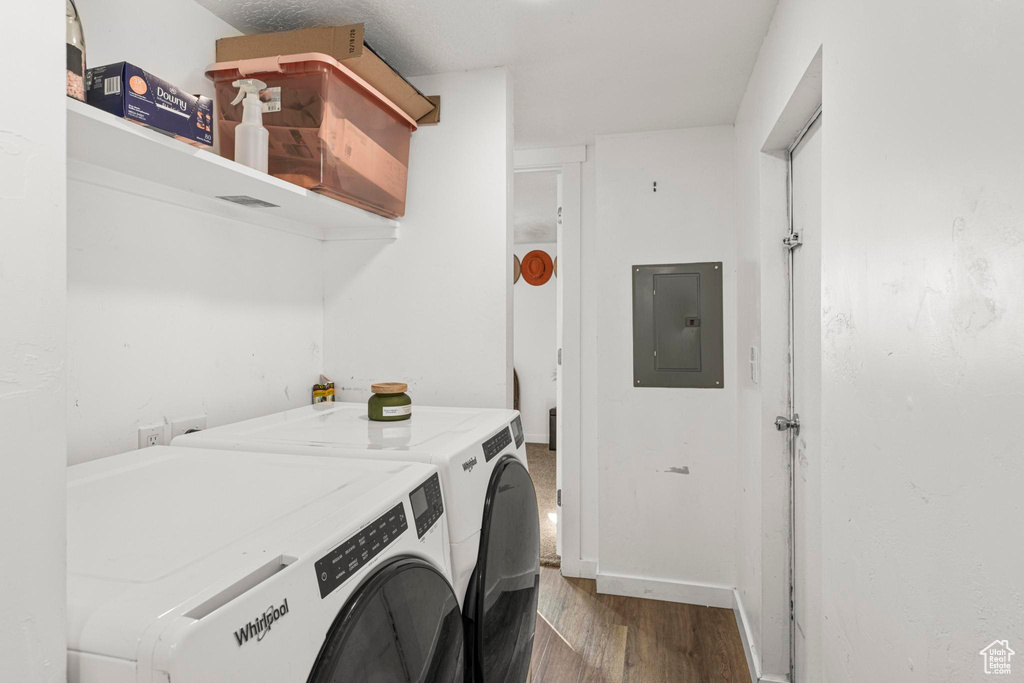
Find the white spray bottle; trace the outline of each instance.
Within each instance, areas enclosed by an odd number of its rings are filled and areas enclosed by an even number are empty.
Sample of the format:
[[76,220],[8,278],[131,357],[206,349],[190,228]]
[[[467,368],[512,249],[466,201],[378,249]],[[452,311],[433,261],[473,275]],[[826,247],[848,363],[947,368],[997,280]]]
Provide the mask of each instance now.
[[234,161],[265,173],[268,169],[269,143],[269,132],[262,124],[262,104],[258,93],[268,86],[258,79],[242,79],[233,82],[233,86],[240,89],[232,105],[237,105],[241,100],[243,104],[243,114],[241,123],[235,128],[235,138]]

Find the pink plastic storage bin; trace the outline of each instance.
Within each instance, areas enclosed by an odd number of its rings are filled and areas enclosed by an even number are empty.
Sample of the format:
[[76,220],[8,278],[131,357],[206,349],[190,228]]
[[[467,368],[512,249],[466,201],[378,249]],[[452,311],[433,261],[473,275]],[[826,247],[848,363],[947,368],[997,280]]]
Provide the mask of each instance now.
[[404,215],[411,132],[417,128],[416,122],[370,85],[334,58],[324,54],[308,53],[217,63],[208,67],[206,74],[216,85],[217,128],[222,156],[233,160],[235,128],[241,120],[243,104],[231,105],[237,91],[231,83],[241,78],[256,78],[265,82],[269,88],[280,88],[281,111],[263,113],[263,124],[270,133],[269,174],[391,219]]

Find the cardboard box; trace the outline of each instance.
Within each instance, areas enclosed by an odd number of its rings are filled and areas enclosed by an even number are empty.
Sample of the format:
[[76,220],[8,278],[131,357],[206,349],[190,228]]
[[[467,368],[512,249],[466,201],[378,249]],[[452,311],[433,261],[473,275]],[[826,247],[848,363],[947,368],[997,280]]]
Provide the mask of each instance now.
[[136,66],[126,62],[120,62],[109,65],[88,69],[86,92],[88,104],[171,136],[195,146],[213,146],[212,120],[213,103],[211,98],[189,94]]
[[434,105],[434,109],[416,121],[419,126],[430,125],[435,125],[440,123],[441,111],[441,107],[440,96],[427,96],[427,99]]
[[289,54],[322,53],[333,57],[369,83],[414,120],[418,120],[426,116],[435,109],[434,104],[396,72],[364,42],[364,24],[352,24],[346,26],[311,28],[282,32],[231,37],[216,40],[216,61],[225,62]]

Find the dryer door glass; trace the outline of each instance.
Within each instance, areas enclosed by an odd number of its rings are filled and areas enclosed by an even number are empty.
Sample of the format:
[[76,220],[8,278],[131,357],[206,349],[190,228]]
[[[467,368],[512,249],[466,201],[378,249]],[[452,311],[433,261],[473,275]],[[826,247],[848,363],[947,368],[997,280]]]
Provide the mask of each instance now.
[[314,683],[461,683],[464,677],[464,649],[463,628],[457,599],[449,582],[437,571],[420,559],[402,558],[387,564],[357,590],[335,620],[308,681]]
[[468,645],[476,683],[524,683],[528,673],[536,624],[539,581],[539,525],[537,499],[532,481],[525,467],[515,458],[507,456],[495,468],[489,485],[485,504],[477,569],[470,588],[473,593],[471,609],[472,633],[466,635],[474,641]]

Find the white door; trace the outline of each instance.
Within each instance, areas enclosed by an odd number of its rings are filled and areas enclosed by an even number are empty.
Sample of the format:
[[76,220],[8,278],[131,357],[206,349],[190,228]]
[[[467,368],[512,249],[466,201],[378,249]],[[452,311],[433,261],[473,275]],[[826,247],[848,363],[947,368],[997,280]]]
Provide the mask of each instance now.
[[799,415],[799,430],[794,435],[794,548],[795,679],[797,683],[818,683],[822,676],[821,658],[822,596],[821,569],[821,432],[820,428],[821,372],[821,154],[822,119],[819,115],[792,153],[792,192],[793,232],[799,236],[800,246],[793,248],[793,411]]

